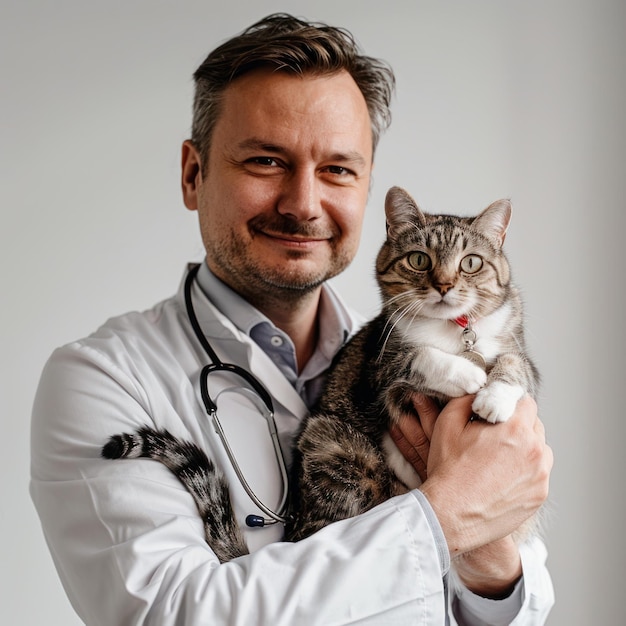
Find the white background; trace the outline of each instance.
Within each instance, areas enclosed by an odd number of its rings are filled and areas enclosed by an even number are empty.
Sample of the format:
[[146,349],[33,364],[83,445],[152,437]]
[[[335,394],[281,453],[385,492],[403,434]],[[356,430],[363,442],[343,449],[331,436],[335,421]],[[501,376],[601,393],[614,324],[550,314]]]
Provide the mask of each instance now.
[[624,455],[626,433],[620,393],[624,391],[624,241],[626,70],[626,3],[617,0],[524,1],[304,1],[82,0],[4,0],[0,9],[0,175],[2,304],[1,387],[2,430],[0,524],[0,614],[5,625],[78,625],[55,573],[28,493],[30,408],[41,368],[54,347],[89,333],[111,315],[146,307],[174,293],[186,262],[203,258],[194,215],[183,208],[179,190],[179,145],[189,132],[193,71],[213,46],[270,12],[282,10],[349,28],[369,54],[387,59],[398,73],[393,126],[381,142],[360,255],[338,284],[351,303],[370,315],[379,303],[371,269],[384,229],[382,206],[385,190],[394,183],[408,188],[425,210],[471,214],[504,195],[513,198],[514,216],[506,245],[517,281],[526,296],[530,348],[545,378],[539,406],[556,456],[552,487],[554,515],[547,540],[557,600],[549,625],[625,624]]

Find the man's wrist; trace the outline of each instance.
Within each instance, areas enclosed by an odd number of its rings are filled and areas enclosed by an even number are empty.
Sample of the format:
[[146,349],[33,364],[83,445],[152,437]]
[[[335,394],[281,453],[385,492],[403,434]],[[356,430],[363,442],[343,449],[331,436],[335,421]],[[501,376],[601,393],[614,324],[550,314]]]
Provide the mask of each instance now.
[[462,525],[450,509],[449,502],[464,502],[460,494],[451,494],[443,489],[434,478],[430,478],[422,484],[418,490],[422,498],[427,501],[445,538],[449,554],[458,576],[463,584],[471,591],[486,598],[497,599],[503,598],[510,594],[522,575],[522,566],[518,547],[510,536],[484,544],[485,538],[480,536],[481,520],[480,512],[469,513],[469,503],[465,503]]
[[510,536],[459,556],[454,561],[455,569],[460,580],[469,590],[476,594],[489,599],[502,599],[509,596],[522,575],[522,569],[521,558],[518,549]]

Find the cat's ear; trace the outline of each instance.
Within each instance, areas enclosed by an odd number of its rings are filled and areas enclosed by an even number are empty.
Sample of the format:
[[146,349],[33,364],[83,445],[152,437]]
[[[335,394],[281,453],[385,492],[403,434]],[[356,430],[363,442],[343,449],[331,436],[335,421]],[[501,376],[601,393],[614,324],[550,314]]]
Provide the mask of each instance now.
[[387,237],[394,238],[408,228],[423,227],[426,223],[426,219],[415,201],[410,194],[400,187],[394,186],[387,193],[385,201],[385,209],[387,225]]
[[510,221],[512,212],[511,203],[509,199],[501,199],[493,203],[479,214],[472,222],[472,226],[480,231],[490,239],[496,243],[497,247],[502,247]]

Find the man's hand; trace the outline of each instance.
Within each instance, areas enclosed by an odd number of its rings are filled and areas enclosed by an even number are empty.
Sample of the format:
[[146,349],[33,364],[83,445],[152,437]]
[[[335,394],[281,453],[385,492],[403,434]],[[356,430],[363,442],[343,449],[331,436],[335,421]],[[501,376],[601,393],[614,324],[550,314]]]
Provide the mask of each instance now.
[[430,441],[427,469],[427,479],[421,488],[437,514],[453,557],[508,536],[540,508],[547,497],[550,471],[553,463],[552,451],[545,441],[544,427],[538,418],[536,404],[528,396],[519,401],[516,411],[509,421],[493,425],[479,420],[470,422],[472,395],[451,400],[443,410],[436,421]]
[[429,500],[440,522],[458,573],[465,585],[477,593],[490,597],[498,597],[507,593],[522,573],[518,549],[509,535],[540,507],[547,497],[549,476],[553,461],[552,451],[545,441],[545,431],[537,415],[536,403],[529,398],[521,399],[514,414],[508,422],[494,425],[479,421],[471,421],[473,396],[454,399],[439,413],[436,404],[423,396],[416,396],[414,402],[421,422],[407,416],[392,430],[391,435],[399,449],[415,468],[424,482],[421,489]]

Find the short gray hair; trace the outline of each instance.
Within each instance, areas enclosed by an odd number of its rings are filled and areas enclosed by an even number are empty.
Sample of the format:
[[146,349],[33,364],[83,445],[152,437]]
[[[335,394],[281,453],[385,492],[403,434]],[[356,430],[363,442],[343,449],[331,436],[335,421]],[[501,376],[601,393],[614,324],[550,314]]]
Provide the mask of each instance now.
[[351,33],[344,29],[329,26],[323,23],[307,22],[284,13],[276,13],[268,16],[227,41],[212,51],[194,73],[195,87],[191,140],[200,154],[204,169],[206,165],[213,129],[221,111],[221,102],[224,91],[234,80],[246,73],[262,67],[273,67],[277,70],[302,75],[306,73],[319,74],[332,74],[345,70],[350,74],[363,94],[370,115],[374,151],[382,133],[391,122],[390,103],[395,85],[394,74],[389,65],[382,60],[362,55],[360,49]]

